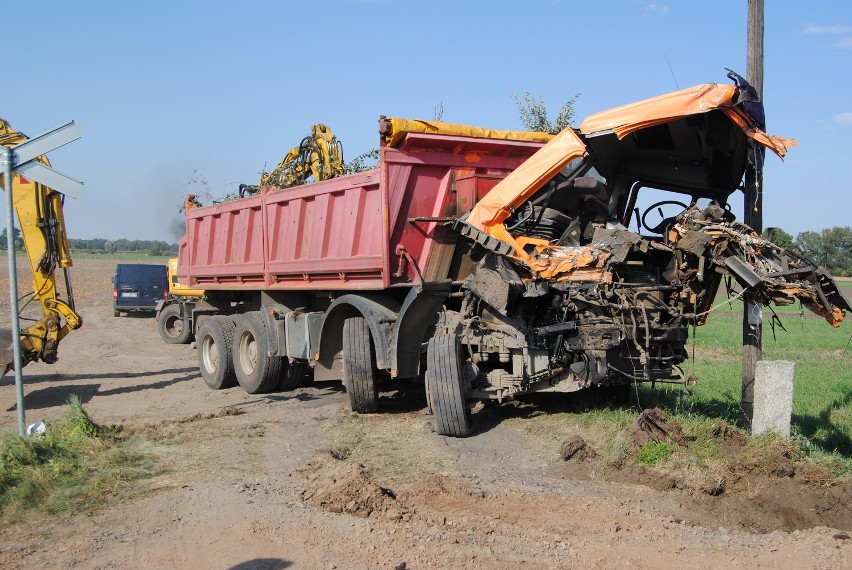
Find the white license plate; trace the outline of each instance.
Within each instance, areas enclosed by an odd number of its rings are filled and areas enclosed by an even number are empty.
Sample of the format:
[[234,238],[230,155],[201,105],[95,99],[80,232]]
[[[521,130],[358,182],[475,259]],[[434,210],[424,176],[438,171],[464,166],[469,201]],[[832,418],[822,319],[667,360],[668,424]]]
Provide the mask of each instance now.
[[137,292],[122,292],[120,297],[127,298],[137,298],[139,297],[139,293]]

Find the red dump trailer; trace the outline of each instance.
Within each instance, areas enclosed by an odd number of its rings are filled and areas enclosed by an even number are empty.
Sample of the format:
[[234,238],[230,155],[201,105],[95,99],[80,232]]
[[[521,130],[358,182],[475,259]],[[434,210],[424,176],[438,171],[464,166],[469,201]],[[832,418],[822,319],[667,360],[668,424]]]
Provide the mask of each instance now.
[[181,306],[182,325],[195,332],[201,374],[211,389],[240,385],[250,393],[296,387],[312,375],[319,380],[342,379],[355,412],[372,412],[378,408],[377,381],[413,378],[425,370],[426,393],[439,434],[464,437],[470,430],[468,403],[481,398],[500,402],[534,392],[568,392],[590,388],[628,388],[635,382],[687,382],[682,369],[689,327],[704,324],[723,278],[736,281],[753,302],[787,304],[798,299],[836,327],[850,308],[829,275],[800,254],[776,246],[735,220],[728,203],[748,171],[760,171],[766,147],[780,155],[796,142],[764,133],[762,104],[746,81],[732,73],[733,85],[706,84],[597,114],[555,136],[489,131],[461,126],[391,119],[379,121],[382,144],[377,169],[292,188],[263,187],[257,194],[216,206],[187,209],[187,233],[180,245],[178,272],[180,282],[206,294]]
[[183,307],[184,326],[195,331],[201,373],[206,383],[215,390],[239,384],[252,394],[299,386],[312,373],[316,380],[343,379],[353,408],[359,412],[376,411],[378,403],[375,379],[379,370],[391,378],[413,378],[420,372],[422,348],[436,317],[472,268],[471,243],[459,243],[459,236],[443,225],[472,208],[492,187],[536,152],[550,136],[530,133],[497,132],[501,138],[482,138],[493,131],[461,130],[479,135],[408,132],[393,147],[383,145],[377,169],[292,188],[263,187],[258,194],[213,206],[186,209],[186,234],[180,244],[178,274],[180,282],[206,292],[203,300],[189,300]]
[[266,187],[257,195],[210,207],[189,209],[186,216],[186,235],[180,245],[179,262],[180,279],[188,278],[192,285],[211,291],[327,291],[332,292],[407,289],[423,281],[431,282],[448,278],[455,240],[440,224],[471,209],[495,184],[531,156],[544,143],[519,140],[501,140],[410,132],[396,148],[382,147],[378,167],[371,171],[285,189]]

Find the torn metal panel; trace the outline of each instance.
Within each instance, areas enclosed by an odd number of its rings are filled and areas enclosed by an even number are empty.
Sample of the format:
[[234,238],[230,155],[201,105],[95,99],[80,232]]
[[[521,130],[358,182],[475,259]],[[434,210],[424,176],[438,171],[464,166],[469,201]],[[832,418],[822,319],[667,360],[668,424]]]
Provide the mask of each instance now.
[[688,329],[706,322],[723,279],[731,276],[759,302],[786,304],[798,301],[836,327],[851,308],[829,275],[802,256],[772,244],[735,219],[726,202],[741,186],[745,170],[761,162],[764,146],[781,155],[795,142],[765,134],[761,103],[737,75],[735,85],[707,84],[591,116],[577,131],[566,129],[493,189],[467,215],[449,225],[484,255],[473,273],[462,284],[462,301],[453,331],[462,339],[475,395],[502,400],[529,391],[570,391],[589,387],[645,381],[686,383],[680,366],[687,358]]
[[712,237],[712,253],[710,262],[722,271],[736,278],[740,285],[748,289],[763,303],[789,304],[799,300],[814,313],[824,317],[829,323],[836,327],[844,320],[844,312],[852,309],[829,275],[805,257],[791,250],[782,248],[763,238],[744,224],[722,220],[696,208],[689,208],[680,215],[672,233],[677,241],[675,247],[684,239],[698,231]]
[[[680,131],[699,130],[690,127],[688,119],[693,116],[714,113],[706,121],[705,132],[699,132],[700,148],[684,158],[683,165],[690,164],[690,169],[682,169],[680,158],[665,156],[669,164],[656,166],[650,174],[670,185],[684,184],[680,170],[695,171],[695,179],[702,171],[705,179],[712,180],[713,165],[706,155],[741,154],[743,159],[732,168],[737,178],[725,175],[725,197],[734,189],[733,182],[738,182],[746,155],[744,143],[741,149],[724,147],[726,138],[717,122],[722,120],[756,142],[783,157],[788,147],[798,144],[794,140],[771,136],[763,131],[762,116],[754,112],[755,104],[751,98],[742,96],[748,84],[737,75],[737,85],[704,84],[591,115],[580,125],[579,133],[587,136],[582,138],[569,127],[557,135],[522,165],[494,187],[471,211],[466,221],[472,226],[515,247],[516,258],[527,259],[527,254],[503,223],[573,160],[578,159],[598,145],[592,139],[611,132],[620,141],[629,135],[653,132],[655,127],[671,124]],[[636,143],[641,148],[656,144],[675,145],[673,135],[661,131],[660,135]],[[636,169],[637,179],[647,179],[636,164],[627,167]],[[640,164],[653,165],[653,161],[643,160]],[[629,164],[629,160],[620,160],[623,165]],[[742,106],[748,103],[749,113]],[[612,205],[601,203],[604,209]]]
[[724,259],[724,264],[743,286],[747,288],[755,288],[764,283],[764,280],[747,265],[747,264],[737,257],[729,257]]
[[527,288],[512,266],[505,258],[495,255],[487,255],[474,269],[472,273],[464,282],[465,289],[470,291],[501,314],[508,315],[515,307],[519,298],[526,293]]

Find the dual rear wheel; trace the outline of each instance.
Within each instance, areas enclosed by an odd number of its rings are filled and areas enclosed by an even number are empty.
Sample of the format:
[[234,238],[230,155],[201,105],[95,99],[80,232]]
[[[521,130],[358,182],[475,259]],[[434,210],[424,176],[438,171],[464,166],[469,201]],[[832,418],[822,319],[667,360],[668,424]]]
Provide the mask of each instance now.
[[225,389],[239,384],[247,393],[254,394],[268,393],[278,388],[292,389],[300,386],[308,380],[309,370],[300,363],[289,363],[285,357],[269,356],[267,347],[268,337],[266,326],[258,311],[240,315],[207,317],[202,320],[196,332],[199,366],[203,380],[211,389]]

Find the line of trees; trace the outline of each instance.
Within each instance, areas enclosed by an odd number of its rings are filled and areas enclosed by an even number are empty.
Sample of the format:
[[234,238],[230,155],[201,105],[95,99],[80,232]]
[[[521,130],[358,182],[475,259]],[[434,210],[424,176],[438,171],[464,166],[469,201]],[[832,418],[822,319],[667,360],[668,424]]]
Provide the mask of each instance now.
[[[13,238],[16,250],[23,249],[24,245],[20,230],[16,227],[14,227]],[[7,230],[5,227],[0,234],[0,251],[3,251],[7,249]]]
[[780,246],[791,248],[803,253],[818,265],[826,268],[835,276],[852,276],[852,226],[827,228],[820,231],[807,231],[799,233],[795,238],[781,228],[768,228],[763,235]]
[[[109,240],[104,238],[84,239],[78,239],[70,238],[68,242],[70,250],[79,250],[94,253],[139,252],[145,252],[150,255],[166,255],[178,252],[178,244],[155,240],[129,240],[125,239]],[[13,235],[16,250],[24,250],[24,244],[20,229],[15,226]],[[0,233],[0,251],[5,251],[7,247],[7,231],[5,227]]]
[[69,246],[72,250],[81,250],[96,253],[139,252],[145,252],[151,255],[162,255],[178,252],[178,244],[154,240],[130,240],[124,239],[110,240],[102,238],[86,239],[75,239],[73,238],[68,240]]

